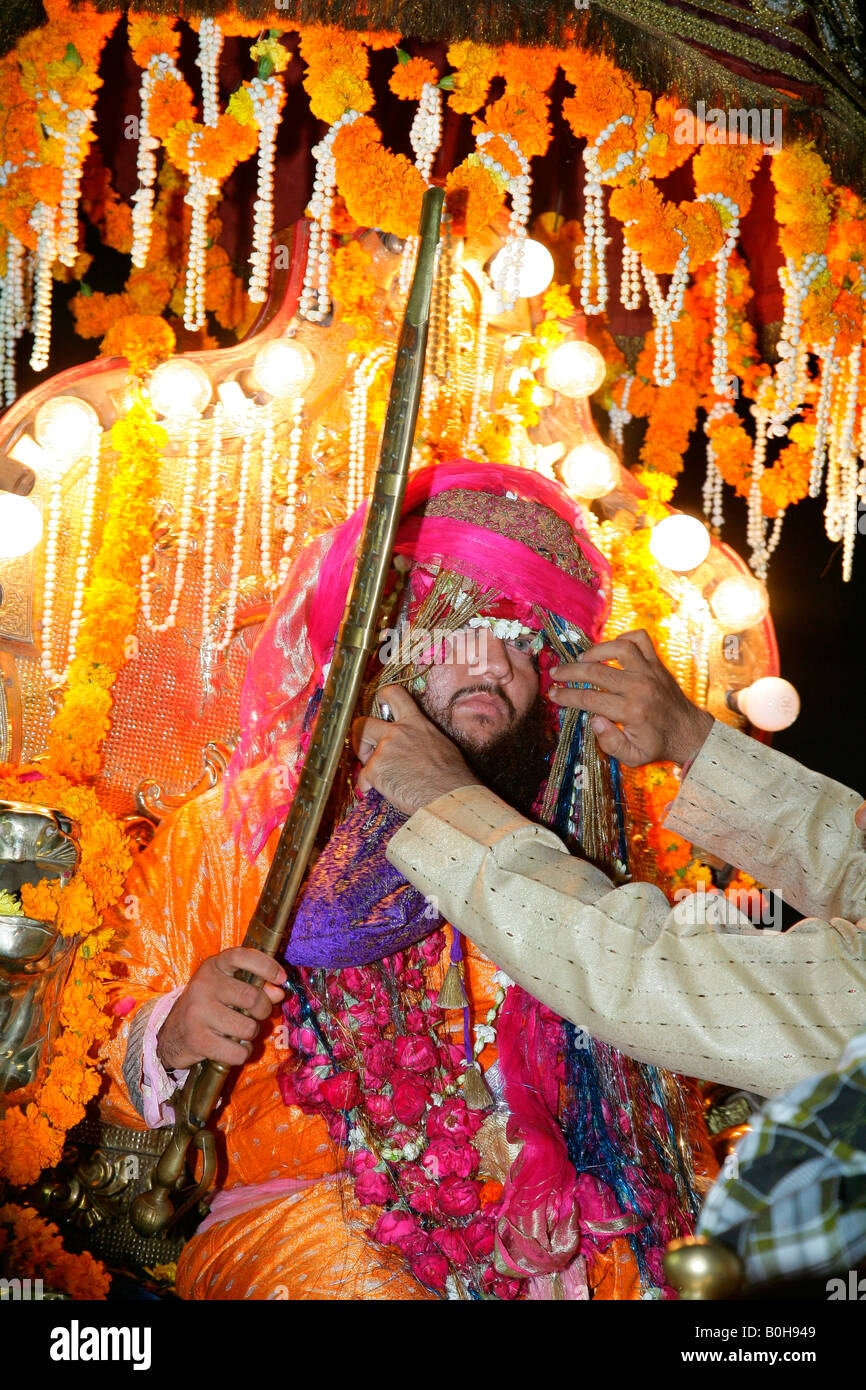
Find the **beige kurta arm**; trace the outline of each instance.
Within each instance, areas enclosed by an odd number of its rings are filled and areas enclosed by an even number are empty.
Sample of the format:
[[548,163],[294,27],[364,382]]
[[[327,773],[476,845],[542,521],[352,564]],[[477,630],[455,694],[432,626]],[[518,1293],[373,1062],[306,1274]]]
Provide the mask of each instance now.
[[417,887],[437,900],[440,912],[488,953],[502,969],[557,1012],[636,1058],[685,1073],[771,1095],[830,1065],[866,1017],[866,933],[844,922],[804,921],[786,934],[764,933],[746,924],[729,929],[699,920],[702,912],[717,900],[707,894],[691,900],[691,924],[683,902],[673,911],[659,889],[639,882],[615,889],[601,871],[568,854],[552,832],[530,824],[485,788],[471,786],[446,795],[415,814],[391,839],[387,858]]
[[863,799],[858,793],[797,763],[792,759],[717,721],[695,760],[664,824],[694,844],[749,873],[804,914],[857,920],[866,915],[866,854],[862,834],[854,825],[854,813]]

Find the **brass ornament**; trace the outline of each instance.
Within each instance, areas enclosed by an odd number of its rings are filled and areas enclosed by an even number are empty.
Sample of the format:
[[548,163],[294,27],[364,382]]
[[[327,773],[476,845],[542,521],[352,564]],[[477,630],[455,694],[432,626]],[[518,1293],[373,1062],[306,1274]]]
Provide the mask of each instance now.
[[672,1241],[668,1246],[663,1261],[665,1276],[678,1291],[680,1299],[688,1301],[724,1299],[734,1294],[743,1283],[743,1268],[738,1256],[726,1246],[699,1235]]

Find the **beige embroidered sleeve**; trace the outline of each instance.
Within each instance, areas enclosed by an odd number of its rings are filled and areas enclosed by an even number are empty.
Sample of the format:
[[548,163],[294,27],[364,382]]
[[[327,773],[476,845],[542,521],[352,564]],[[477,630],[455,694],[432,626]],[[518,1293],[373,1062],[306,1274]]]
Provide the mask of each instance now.
[[838,916],[853,921],[866,916],[866,849],[852,816],[863,799],[857,792],[803,767],[792,759],[717,721],[683,783],[664,824],[687,840],[747,872],[804,914],[826,917]]
[[436,900],[441,913],[489,954],[503,970],[560,1014],[635,1057],[680,1072],[770,1095],[834,1063],[851,1034],[866,1020],[866,933],[847,922],[807,920],[785,934],[761,932],[731,911],[728,921],[709,920],[720,900],[709,895],[684,901],[673,910],[659,889],[639,882],[615,888],[603,873],[567,852],[553,833],[528,822],[487,789],[473,786],[448,794],[415,814],[390,841],[387,858],[416,886]]

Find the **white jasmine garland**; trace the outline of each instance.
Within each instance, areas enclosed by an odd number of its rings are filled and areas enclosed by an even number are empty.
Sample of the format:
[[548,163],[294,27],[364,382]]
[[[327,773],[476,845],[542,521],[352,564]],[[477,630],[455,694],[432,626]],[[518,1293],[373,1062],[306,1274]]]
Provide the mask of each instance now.
[[666,296],[662,296],[657,275],[642,265],[642,271],[653,315],[655,339],[654,377],[658,386],[670,386],[676,378],[676,369],[673,346],[673,326],[681,317],[688,276],[689,246],[684,235],[678,227],[677,232],[684,242]]
[[[593,142],[585,147],[583,157],[586,172],[584,183],[584,242],[580,249],[581,301],[585,314],[597,314],[603,312],[607,305],[608,288],[605,253],[610,240],[605,234],[605,219],[602,186],[618,177],[621,172],[643,157],[653,137],[655,127],[647,121],[642,144],[633,151],[622,151],[609,169],[601,170],[600,151],[619,125],[633,125],[633,115],[623,114],[607,125]],[[639,261],[630,251],[624,263],[622,288],[624,307],[635,308],[639,302],[639,283],[636,278]],[[591,293],[595,281],[595,298]]]
[[716,205],[722,217],[725,236],[724,243],[714,257],[716,265],[715,298],[715,312],[713,332],[713,353],[712,382],[715,393],[721,397],[727,393],[728,359],[727,346],[727,281],[729,260],[737,241],[740,225],[740,209],[736,203],[721,193],[712,192],[699,195],[697,202],[710,202]]
[[531,181],[529,161],[522,153],[517,142],[512,136],[500,133],[498,137],[518,159],[520,174],[512,175],[497,161],[484,151],[484,147],[496,134],[491,131],[481,132],[477,139],[479,161],[498,178],[504,181],[512,203],[505,248],[503,276],[497,291],[497,312],[512,311],[519,294],[520,280],[530,208],[530,193]]
[[276,77],[264,82],[256,76],[250,85],[250,94],[259,130],[257,192],[254,209],[253,246],[249,259],[252,269],[248,292],[251,301],[257,303],[265,302],[269,282],[274,209],[273,204],[273,191],[276,148],[276,134],[280,119],[280,89]]
[[320,142],[312,150],[316,163],[313,194],[309,205],[311,225],[304,280],[299,305],[299,313],[312,322],[321,322],[327,317],[330,307],[329,285],[331,257],[331,234],[332,210],[336,184],[336,163],[333,151],[333,144],[340,129],[358,119],[361,113],[349,109],[334,123]]
[[34,342],[30,360],[31,370],[42,371],[47,367],[50,348],[51,330],[51,311],[53,284],[52,268],[56,255],[56,210],[39,201],[30,217],[30,225],[38,233],[32,323]]
[[171,73],[180,81],[180,76],[172,58],[164,53],[152,56],[142,76],[139,92],[140,98],[139,134],[137,152],[138,188],[132,199],[132,218],[133,240],[131,252],[132,265],[136,268],[143,268],[147,262],[151,240],[155,182],[157,173],[156,154],[160,144],[149,132],[149,105],[153,87],[156,81]]
[[[415,157],[415,164],[425,182],[429,187],[433,161],[440,144],[442,127],[441,106],[442,94],[437,84],[425,83],[410,131],[410,141]],[[402,294],[408,292],[416,257],[419,239],[417,235],[412,235],[405,240],[399,272],[399,287]]]

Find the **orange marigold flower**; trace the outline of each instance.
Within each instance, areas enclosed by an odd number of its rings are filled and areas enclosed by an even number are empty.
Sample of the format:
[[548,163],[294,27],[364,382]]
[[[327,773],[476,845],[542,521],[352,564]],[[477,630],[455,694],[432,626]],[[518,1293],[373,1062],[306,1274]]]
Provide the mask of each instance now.
[[494,223],[503,205],[504,199],[504,188],[485,167],[471,157],[448,174],[445,184],[446,204],[456,236],[464,236],[469,243],[486,228]]
[[131,302],[125,294],[108,295],[101,292],[95,292],[88,295],[80,292],[69,301],[75,321],[76,333],[83,338],[102,338],[117,320],[118,316],[128,313],[131,307]]
[[128,313],[117,319],[107,332],[100,349],[102,355],[123,357],[128,361],[132,375],[138,377],[147,374],[157,365],[171,356],[175,349],[176,339],[173,329],[163,318],[153,314]]
[[[516,141],[521,153],[528,159],[544,154],[549,146],[551,131],[549,120],[549,101],[543,94],[526,89],[518,91],[508,91],[497,101],[485,111],[483,119],[475,122],[473,127],[476,134],[483,130],[489,130],[498,134],[509,135]],[[493,157],[504,163],[502,156],[497,149]]]
[[52,922],[56,920],[61,889],[60,881],[43,879],[37,885],[21,884],[21,901],[26,915],[41,921]]
[[146,68],[153,57],[163,54],[177,60],[180,49],[180,34],[177,30],[177,18],[169,16],[159,16],[155,17],[131,12],[128,17],[128,40],[134,61],[140,68]]
[[183,78],[171,71],[153,83],[148,109],[148,125],[150,133],[154,138],[163,141],[170,130],[181,122],[193,122],[195,114],[195,105],[190,87]]
[[507,44],[497,50],[495,62],[498,73],[505,79],[507,89],[532,91],[538,93],[546,92],[553,84],[560,62],[560,51],[551,47],[529,47]]
[[456,69],[452,75],[454,86],[447,101],[453,110],[464,114],[476,112],[485,102],[490,84],[497,71],[498,61],[497,50],[486,45],[465,40],[450,44],[447,53],[448,62]]
[[425,84],[436,85],[438,81],[438,73],[434,64],[420,57],[415,57],[404,63],[398,62],[393,71],[389,80],[389,87],[394,94],[403,99],[419,101]]

